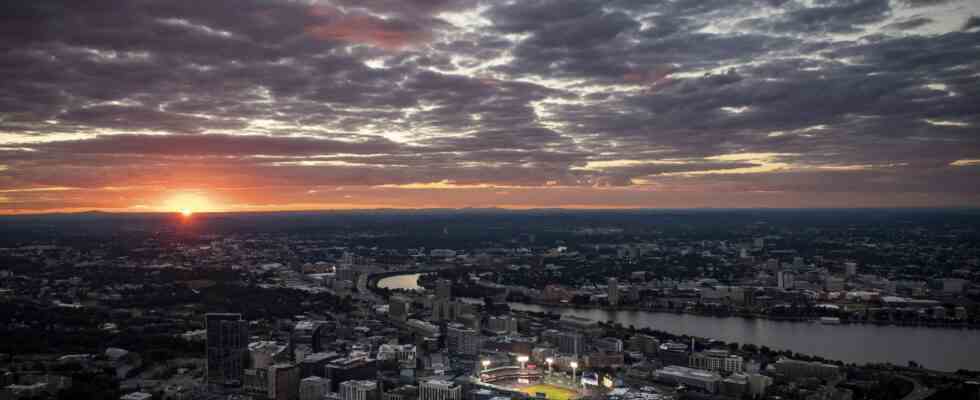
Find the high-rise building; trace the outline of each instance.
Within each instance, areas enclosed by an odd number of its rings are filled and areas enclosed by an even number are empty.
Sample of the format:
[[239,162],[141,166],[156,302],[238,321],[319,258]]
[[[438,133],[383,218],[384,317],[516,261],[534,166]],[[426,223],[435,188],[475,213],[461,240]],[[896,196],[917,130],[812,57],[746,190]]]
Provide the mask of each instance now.
[[300,381],[299,392],[299,396],[300,400],[322,400],[324,396],[329,392],[330,384],[330,380],[320,377],[313,376],[304,378]]
[[541,337],[543,341],[548,342],[558,347],[559,352],[566,355],[576,355],[583,354],[584,346],[584,338],[582,334],[575,332],[567,332],[555,330],[547,330],[542,333]]
[[422,383],[419,389],[419,400],[462,400],[462,390],[460,386],[448,381],[440,380],[430,380]]
[[389,310],[388,314],[391,319],[398,321],[404,322],[406,321],[411,308],[411,301],[403,296],[392,296],[389,302]]
[[779,271],[777,275],[779,289],[787,290],[795,288],[795,277],[793,273],[789,271]]
[[206,371],[207,383],[230,386],[240,386],[243,380],[248,354],[248,322],[243,320],[241,314],[233,313],[208,313],[205,317],[205,327],[207,334],[207,352]]
[[446,344],[449,350],[460,354],[471,355],[478,355],[483,345],[483,337],[476,331],[472,329],[466,328],[460,324],[450,324],[447,328]]
[[377,396],[376,395],[378,386],[376,381],[370,380],[350,380],[342,382],[339,386],[340,400],[376,400]]
[[618,281],[616,278],[609,278],[607,283],[608,285],[608,301],[611,306],[617,306],[620,301],[620,294],[619,290]]
[[324,321],[302,320],[296,323],[291,333],[289,342],[292,359],[298,362],[303,360],[306,355],[314,353],[314,345],[315,336],[321,327],[327,323]]
[[487,323],[486,330],[495,334],[505,334],[516,333],[518,329],[517,319],[508,315],[506,316],[492,316],[487,319]]
[[436,299],[448,299],[452,298],[452,281],[444,279],[439,279],[436,283]]
[[300,369],[297,365],[284,363],[271,366],[268,373],[269,380],[268,391],[268,398],[275,400],[296,400],[299,395]]

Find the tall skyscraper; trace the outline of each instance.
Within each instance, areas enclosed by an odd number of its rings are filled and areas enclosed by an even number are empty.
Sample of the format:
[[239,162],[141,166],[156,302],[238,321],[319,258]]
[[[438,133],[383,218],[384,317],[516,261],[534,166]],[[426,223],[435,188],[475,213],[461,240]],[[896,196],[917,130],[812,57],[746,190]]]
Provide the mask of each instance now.
[[241,314],[234,313],[208,313],[205,317],[205,323],[207,346],[206,378],[208,383],[231,386],[238,386],[242,385],[244,370],[246,365],[248,352],[248,329],[247,321],[242,320]]
[[441,279],[436,282],[436,299],[450,299],[452,296],[452,282],[445,279]]
[[615,306],[619,305],[620,299],[620,294],[619,290],[618,281],[616,278],[608,278],[608,301],[610,305]]
[[783,290],[792,289],[795,287],[794,274],[789,271],[779,271],[777,275],[779,289],[785,289]]

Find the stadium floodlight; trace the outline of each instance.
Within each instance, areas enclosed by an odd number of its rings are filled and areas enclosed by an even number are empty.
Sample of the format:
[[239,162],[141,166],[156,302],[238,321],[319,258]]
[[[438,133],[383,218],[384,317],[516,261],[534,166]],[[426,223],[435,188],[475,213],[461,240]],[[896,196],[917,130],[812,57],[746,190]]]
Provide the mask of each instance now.
[[529,357],[525,355],[522,355],[517,358],[517,359],[521,364],[521,368],[522,370],[525,369],[527,361],[529,360]]
[[554,361],[554,358],[550,357],[547,357],[545,360],[548,365],[548,373],[551,374],[552,372],[552,365]]

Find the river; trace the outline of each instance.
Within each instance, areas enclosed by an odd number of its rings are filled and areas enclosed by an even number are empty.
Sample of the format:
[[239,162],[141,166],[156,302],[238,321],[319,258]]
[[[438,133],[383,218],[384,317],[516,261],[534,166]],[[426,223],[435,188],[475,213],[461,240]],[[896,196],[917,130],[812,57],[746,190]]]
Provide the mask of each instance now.
[[[824,325],[815,323],[778,321],[732,317],[722,318],[696,315],[637,311],[610,311],[599,309],[581,309],[545,306],[521,303],[509,303],[511,308],[519,311],[552,312],[564,315],[574,315],[598,321],[612,321],[626,326],[645,327],[666,332],[718,339],[728,342],[747,343],[860,364],[887,362],[904,366],[911,359],[930,369],[949,371],[960,369],[980,370],[980,331],[976,330],[920,327],[882,326],[867,324]],[[420,274],[405,274],[380,279],[377,286],[395,289],[418,290],[417,280]]]

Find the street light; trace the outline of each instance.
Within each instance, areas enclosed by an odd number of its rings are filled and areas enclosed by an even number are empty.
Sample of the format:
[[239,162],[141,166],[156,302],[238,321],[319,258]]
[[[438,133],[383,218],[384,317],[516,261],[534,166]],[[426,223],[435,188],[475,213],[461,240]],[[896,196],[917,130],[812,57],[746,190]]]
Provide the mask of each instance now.
[[550,357],[547,357],[546,360],[545,360],[548,365],[548,373],[551,374],[552,372],[552,365],[554,361],[554,358]]
[[521,364],[521,368],[522,370],[525,369],[526,364],[529,359],[529,357],[525,355],[521,355],[523,356],[519,356],[517,359]]
[[478,378],[482,381],[482,372],[485,372],[491,363],[490,359],[486,359],[481,361],[482,369],[480,370],[481,374],[478,374]]
[[575,379],[576,371],[579,365],[578,365],[577,361],[573,361],[569,364],[572,369],[572,380],[571,384],[575,386]]

